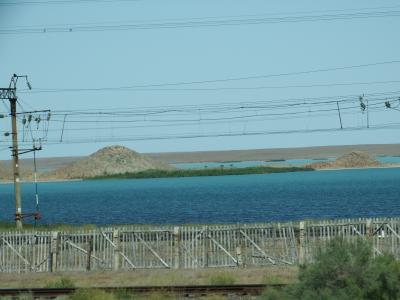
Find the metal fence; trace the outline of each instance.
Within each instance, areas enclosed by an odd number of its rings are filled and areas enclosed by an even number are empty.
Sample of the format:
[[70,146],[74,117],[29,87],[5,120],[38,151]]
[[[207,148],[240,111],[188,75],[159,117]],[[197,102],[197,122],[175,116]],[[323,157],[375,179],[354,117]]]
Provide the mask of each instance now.
[[67,271],[117,270],[169,268],[246,267],[283,264],[292,265],[312,261],[316,250],[325,246],[330,239],[339,236],[351,241],[361,238],[370,240],[373,246],[374,256],[388,251],[400,259],[400,218],[381,218],[379,219],[354,219],[322,221],[305,221],[289,223],[276,223],[198,226],[166,226],[158,227],[132,226],[70,232],[46,232],[20,231],[0,233],[0,272],[44,272]]

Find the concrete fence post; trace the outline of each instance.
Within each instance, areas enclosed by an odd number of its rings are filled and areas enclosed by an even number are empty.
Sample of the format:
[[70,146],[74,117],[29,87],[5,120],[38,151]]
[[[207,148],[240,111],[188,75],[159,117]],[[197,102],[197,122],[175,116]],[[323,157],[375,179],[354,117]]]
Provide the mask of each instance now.
[[366,236],[368,239],[372,238],[373,234],[373,232],[372,219],[367,219],[366,222]]
[[50,249],[50,257],[49,268],[50,272],[56,272],[57,270],[58,253],[59,249],[59,232],[53,232],[55,231],[51,232]]
[[204,243],[204,267],[208,267],[209,265],[209,258],[210,260],[209,253],[210,255],[209,250],[210,244],[209,231],[208,226],[205,226],[205,230],[203,235]]
[[92,236],[88,238],[87,253],[86,271],[90,271],[92,268],[92,260],[93,244],[93,236]]
[[236,249],[237,265],[240,269],[241,268],[245,267],[245,265],[243,257],[243,241],[242,236],[240,223],[239,225],[238,223],[236,227],[235,238]]
[[240,268],[243,268],[244,266],[242,255],[242,248],[241,246],[237,246],[236,249],[237,262],[237,266]]
[[113,234],[112,239],[113,239],[113,243],[115,246],[114,250],[113,263],[113,270],[115,271],[120,269],[120,255],[121,247],[119,230],[118,229],[114,229],[116,230],[113,230]]
[[173,242],[174,248],[174,267],[175,269],[179,269],[181,266],[181,238],[180,227],[176,226],[175,226],[173,231],[173,235],[174,243]]
[[306,222],[304,221],[300,221],[299,226],[299,264],[301,265],[305,264],[306,260]]

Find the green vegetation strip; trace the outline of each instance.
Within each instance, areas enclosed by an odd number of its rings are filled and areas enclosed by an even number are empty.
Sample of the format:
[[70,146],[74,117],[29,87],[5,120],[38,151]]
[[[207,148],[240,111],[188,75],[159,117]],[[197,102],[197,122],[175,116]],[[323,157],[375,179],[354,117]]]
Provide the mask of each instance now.
[[[98,226],[91,224],[76,225],[62,224],[41,224],[40,221],[37,225],[29,223],[24,223],[23,226],[23,230],[26,231],[41,231],[45,232],[54,231],[61,231],[65,232],[81,230],[93,230],[98,228]],[[14,222],[0,222],[0,232],[15,231],[20,231],[20,230],[16,228],[16,226]]]
[[154,178],[188,177],[207,176],[241,175],[254,174],[284,173],[289,172],[309,171],[313,171],[315,169],[303,167],[268,167],[260,166],[258,167],[234,168],[220,168],[200,169],[178,170],[148,170],[140,172],[132,173],[128,173],[111,175],[105,174],[107,175],[93,177],[88,179],[108,179],[112,178],[117,179],[128,179],[133,178],[137,179]]

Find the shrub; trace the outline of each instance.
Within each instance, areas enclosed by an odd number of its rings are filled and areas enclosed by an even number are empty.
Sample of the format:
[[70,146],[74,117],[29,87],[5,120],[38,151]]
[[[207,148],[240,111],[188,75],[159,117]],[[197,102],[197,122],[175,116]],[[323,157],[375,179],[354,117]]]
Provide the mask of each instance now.
[[331,241],[325,249],[319,250],[313,263],[300,267],[299,278],[299,283],[291,286],[281,291],[266,291],[262,298],[270,300],[291,299],[296,299],[313,300],[317,299],[332,300],[356,300],[360,299],[371,300],[390,300],[400,299],[400,263],[391,255],[385,254],[376,258],[373,257],[371,244],[363,240],[358,240],[352,243],[342,239],[336,239]]
[[44,287],[49,288],[74,288],[75,286],[74,282],[70,279],[65,277],[61,277],[61,278],[55,281],[51,282],[50,282]]

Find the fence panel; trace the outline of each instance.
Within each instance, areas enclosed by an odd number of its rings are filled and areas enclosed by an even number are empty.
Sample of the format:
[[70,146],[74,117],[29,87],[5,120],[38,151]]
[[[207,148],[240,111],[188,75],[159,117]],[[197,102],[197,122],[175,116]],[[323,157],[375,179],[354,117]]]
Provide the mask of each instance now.
[[172,268],[249,267],[312,262],[318,249],[324,248],[332,238],[341,237],[351,242],[361,239],[369,240],[373,248],[373,254],[391,253],[400,260],[400,218],[380,218],[370,219],[360,218],[322,221],[305,221],[293,223],[269,223],[226,225],[168,226],[135,226],[108,228],[70,232],[31,232],[17,231],[0,233],[0,272],[38,272],[65,271],[122,270]]

